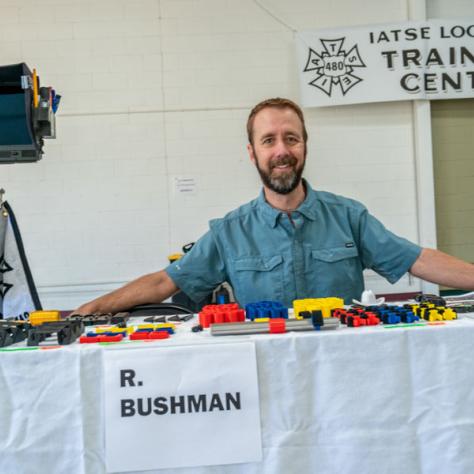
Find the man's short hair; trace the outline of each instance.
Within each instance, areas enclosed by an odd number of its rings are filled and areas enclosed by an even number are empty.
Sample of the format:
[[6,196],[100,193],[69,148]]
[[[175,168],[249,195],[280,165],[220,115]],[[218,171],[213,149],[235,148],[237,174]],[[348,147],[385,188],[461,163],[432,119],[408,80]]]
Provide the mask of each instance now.
[[253,146],[253,125],[255,117],[261,110],[271,107],[281,109],[289,108],[295,112],[299,118],[302,124],[303,133],[303,137],[305,145],[307,141],[308,135],[306,130],[304,117],[302,109],[294,102],[288,99],[278,97],[274,98],[267,99],[257,104],[251,111],[248,118],[247,125],[248,142]]

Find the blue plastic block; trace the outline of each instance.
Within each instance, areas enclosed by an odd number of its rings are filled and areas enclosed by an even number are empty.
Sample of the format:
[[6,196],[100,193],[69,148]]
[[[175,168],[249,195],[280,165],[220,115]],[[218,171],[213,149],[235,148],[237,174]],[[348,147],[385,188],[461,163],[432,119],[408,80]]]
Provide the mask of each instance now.
[[246,318],[252,320],[252,321],[255,319],[256,315],[256,307],[252,304],[246,304],[245,307]]

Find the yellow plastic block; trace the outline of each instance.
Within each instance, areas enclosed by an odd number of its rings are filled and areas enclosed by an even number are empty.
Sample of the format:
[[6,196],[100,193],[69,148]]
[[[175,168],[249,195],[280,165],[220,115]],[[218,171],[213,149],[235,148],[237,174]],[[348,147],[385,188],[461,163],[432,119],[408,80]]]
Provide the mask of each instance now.
[[304,311],[309,311],[320,310],[324,318],[328,318],[331,317],[331,309],[344,308],[344,301],[342,298],[334,297],[328,297],[326,298],[314,298],[295,300],[293,302],[293,306],[294,314],[297,319],[303,319],[299,314]]
[[154,324],[152,323],[143,323],[136,325],[136,329],[154,329]]
[[446,320],[453,320],[457,319],[457,314],[454,310],[450,308],[446,308],[443,314],[443,319]]
[[263,317],[265,318],[256,318],[255,317],[254,322],[268,322],[270,318],[266,317],[268,318]]
[[176,329],[176,325],[172,323],[154,323],[153,328],[154,329],[166,328],[170,328],[174,330]]
[[435,321],[442,321],[443,319],[442,315],[439,313],[437,309],[429,309],[428,317],[428,321],[432,322]]
[[95,331],[97,334],[101,334],[109,332],[116,333],[122,333],[125,331],[129,334],[133,332],[135,332],[134,331],[133,327],[122,328],[117,326],[113,326],[111,327],[97,327],[96,326]]
[[142,323],[135,326],[136,329],[150,329],[154,330],[162,328],[171,328],[174,330],[176,329],[176,325],[172,323]]
[[30,324],[34,326],[40,325],[45,322],[51,322],[58,321],[61,319],[59,311],[55,310],[49,310],[47,311],[34,311],[30,313],[29,320]]

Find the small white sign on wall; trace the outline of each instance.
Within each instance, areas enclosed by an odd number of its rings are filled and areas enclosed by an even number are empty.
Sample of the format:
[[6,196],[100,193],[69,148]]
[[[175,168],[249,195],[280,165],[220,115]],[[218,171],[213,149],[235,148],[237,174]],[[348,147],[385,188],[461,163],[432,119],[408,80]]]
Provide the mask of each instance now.
[[197,183],[195,177],[188,176],[186,177],[173,177],[173,187],[175,195],[180,196],[195,196],[197,192]]
[[244,343],[135,349],[108,349],[105,355],[106,463],[108,472],[117,472],[254,462],[261,461],[262,457],[258,387],[255,350],[254,344],[250,342]]

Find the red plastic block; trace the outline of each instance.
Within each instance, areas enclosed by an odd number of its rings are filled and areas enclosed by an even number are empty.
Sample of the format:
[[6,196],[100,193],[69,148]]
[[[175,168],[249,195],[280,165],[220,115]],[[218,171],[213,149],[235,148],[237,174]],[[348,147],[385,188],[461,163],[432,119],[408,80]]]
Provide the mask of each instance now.
[[204,328],[208,328],[210,324],[214,322],[214,320],[213,313],[209,312],[203,312],[199,313],[199,317],[200,325]]
[[374,314],[366,313],[367,315],[367,317],[366,322],[367,320],[367,325],[377,325],[380,323],[380,319],[376,316]]
[[148,333],[148,338],[151,339],[165,339],[169,338],[169,333],[165,331],[156,331]]
[[224,323],[245,321],[245,311],[239,307],[238,303],[228,303],[230,304],[214,305],[208,305],[204,306],[199,314],[199,322],[202,327],[207,328],[214,323]]
[[170,337],[169,333],[166,331],[158,331],[144,332],[138,331],[131,334],[130,333],[129,339],[132,340],[151,340],[166,339]]
[[98,343],[99,341],[99,336],[94,336],[96,337],[90,336],[82,336],[79,338],[79,342],[82,343]]
[[336,308],[338,309],[334,309],[332,315],[333,313],[333,317],[341,318],[342,316],[346,316],[347,314],[346,310],[341,308]]
[[148,339],[149,332],[135,332],[131,334],[129,336],[130,341],[131,340],[144,340]]
[[245,311],[242,309],[237,309],[229,311],[229,322],[241,322],[245,321]]
[[222,323],[226,322],[225,319],[225,314],[227,313],[221,312],[216,312],[214,315],[214,322],[217,323]]
[[80,343],[91,343],[112,342],[118,342],[122,341],[123,337],[121,334],[118,334],[114,336],[97,335],[99,336],[81,336],[79,340]]
[[110,336],[105,336],[103,335],[99,336],[99,342],[118,342],[122,341],[123,337],[122,334],[116,334],[118,335]]
[[347,316],[346,320],[346,324],[350,327],[359,327],[360,325],[361,319],[360,317],[349,315],[351,316]]
[[286,331],[286,320],[283,318],[274,318],[269,320],[269,332],[273,334],[281,333],[285,333]]

